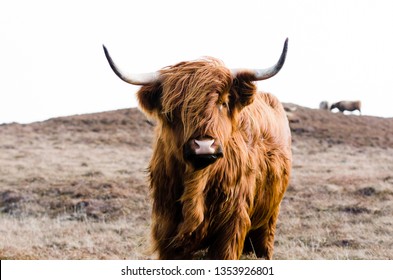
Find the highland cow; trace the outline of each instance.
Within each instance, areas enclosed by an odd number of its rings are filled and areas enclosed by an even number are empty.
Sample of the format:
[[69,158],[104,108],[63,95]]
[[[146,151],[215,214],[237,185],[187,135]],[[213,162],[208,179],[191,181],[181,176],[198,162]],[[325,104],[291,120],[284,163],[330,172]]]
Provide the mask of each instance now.
[[205,249],[207,259],[239,259],[242,253],[254,252],[258,258],[272,259],[275,231],[281,202],[288,184],[291,168],[291,136],[287,118],[282,105],[273,95],[257,91],[255,81],[268,79],[279,72],[285,60],[288,45],[286,40],[280,59],[274,66],[264,69],[227,69],[220,60],[209,57],[194,61],[182,62],[153,73],[125,75],[114,63],[105,47],[104,51],[112,69],[121,79],[131,84],[142,86],[137,93],[140,107],[147,116],[156,120],[156,135],[152,157],[148,168],[152,202],[152,234],[154,250],[158,252],[159,259],[192,259],[195,253]]
[[350,112],[357,110],[359,111],[359,114],[361,114],[361,101],[341,101],[339,102],[334,103],[330,106],[330,110],[332,110],[336,108],[341,112],[348,111],[352,111]]

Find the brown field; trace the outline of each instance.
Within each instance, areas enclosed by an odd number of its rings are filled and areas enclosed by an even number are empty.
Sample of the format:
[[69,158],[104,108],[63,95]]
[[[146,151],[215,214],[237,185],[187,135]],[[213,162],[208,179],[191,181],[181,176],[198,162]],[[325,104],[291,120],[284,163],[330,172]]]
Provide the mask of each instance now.
[[[117,111],[52,119],[47,121],[25,125],[13,124],[0,125],[0,259],[150,259],[156,257],[149,252],[150,202],[145,170],[152,150],[153,127],[137,109]],[[298,108],[290,116],[293,139],[293,171],[290,185],[283,201],[276,234],[275,259],[393,259],[393,120],[366,116],[336,114],[287,104]]]

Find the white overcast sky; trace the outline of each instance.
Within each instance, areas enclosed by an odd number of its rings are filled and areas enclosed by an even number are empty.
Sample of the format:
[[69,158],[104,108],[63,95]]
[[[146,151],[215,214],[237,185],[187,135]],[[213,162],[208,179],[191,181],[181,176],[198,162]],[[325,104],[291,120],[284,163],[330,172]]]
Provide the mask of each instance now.
[[102,51],[102,44],[106,45],[116,63],[131,72],[153,71],[184,60],[192,60],[206,55],[220,58],[229,67],[244,67],[265,68],[276,62],[280,55],[285,38],[289,36],[289,49],[286,63],[280,73],[270,80],[258,82],[260,89],[271,92],[282,101],[317,108],[322,100],[332,101],[361,99],[364,114],[388,117],[393,117],[392,103],[393,89],[393,1],[364,0],[294,1],[236,0],[217,1],[211,0],[185,1],[178,0],[102,1],[83,1],[1,0],[0,5],[0,123],[15,122],[26,123],[61,116],[104,111],[137,106],[134,93],[139,87],[126,84],[116,77],[109,67]]

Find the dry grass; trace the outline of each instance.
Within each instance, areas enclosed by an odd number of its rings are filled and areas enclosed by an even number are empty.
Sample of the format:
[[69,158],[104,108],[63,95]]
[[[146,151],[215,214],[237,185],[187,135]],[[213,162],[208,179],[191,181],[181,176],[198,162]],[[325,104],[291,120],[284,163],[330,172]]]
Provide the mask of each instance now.
[[[44,122],[27,125],[12,124],[0,126],[0,259],[149,259],[154,257],[149,251],[150,203],[145,171],[151,151],[152,135],[153,128],[137,110],[122,110],[112,112],[55,119]],[[294,159],[291,183],[283,202],[276,235],[275,259],[393,259],[393,250],[392,202],[393,196],[393,120],[358,116],[347,116],[298,107],[291,120]]]
[[391,201],[393,197],[392,180],[390,176],[393,165],[393,149],[384,150],[375,148],[359,149],[346,146],[333,146],[320,153],[306,154],[306,150],[295,152],[294,171],[292,182],[283,202],[276,240],[276,253],[275,258],[280,259],[393,259],[393,241],[391,237],[393,233],[392,221],[390,217],[393,212]]
[[10,216],[3,216],[0,220],[0,244],[2,244],[0,251],[0,255],[1,259],[131,259],[144,259],[149,258],[149,254],[147,246],[148,242],[145,233],[149,227],[148,223],[142,224],[134,224],[129,221],[121,219],[109,222],[99,222],[88,220],[69,220],[68,217],[59,217],[55,219],[47,217],[31,217],[17,218]]

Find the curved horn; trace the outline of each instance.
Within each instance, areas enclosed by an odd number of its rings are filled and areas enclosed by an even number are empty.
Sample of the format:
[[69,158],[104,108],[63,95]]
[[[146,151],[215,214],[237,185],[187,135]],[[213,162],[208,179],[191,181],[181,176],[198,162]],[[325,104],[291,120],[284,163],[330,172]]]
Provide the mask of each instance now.
[[281,69],[284,64],[286,57],[288,45],[288,37],[285,41],[282,53],[278,61],[275,65],[268,68],[262,69],[232,69],[231,71],[234,77],[241,73],[252,73],[255,77],[251,80],[258,81],[268,79],[272,77],[278,73]]
[[104,45],[103,46],[103,47],[105,54],[110,66],[117,76],[124,81],[130,84],[137,85],[146,85],[151,84],[157,81],[159,77],[159,73],[157,72],[133,74],[127,74],[119,70],[119,69],[113,61],[108,51]]

